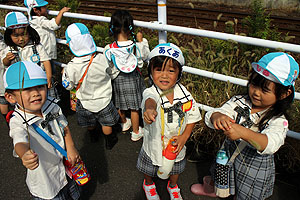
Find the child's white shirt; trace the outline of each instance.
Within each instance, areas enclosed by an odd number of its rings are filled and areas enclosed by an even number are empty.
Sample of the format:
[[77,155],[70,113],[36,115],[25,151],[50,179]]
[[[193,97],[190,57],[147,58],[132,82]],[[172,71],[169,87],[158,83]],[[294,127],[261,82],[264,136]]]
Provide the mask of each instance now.
[[[21,61],[31,61],[31,56],[33,56],[33,51],[32,47],[33,45],[31,41],[29,41],[23,48],[19,47],[18,46],[19,57]],[[42,69],[45,70],[44,66],[42,62],[45,61],[51,60],[51,59],[48,54],[47,54],[43,45],[41,44],[35,45],[36,47],[36,49],[39,55]],[[6,57],[7,53],[11,52],[11,51],[15,52],[12,47],[7,46],[2,52],[0,58],[1,56],[1,61],[3,64],[3,59]],[[15,59],[11,61],[11,65],[12,64],[16,62],[16,59]]]
[[[149,45],[147,39],[143,38],[143,41],[141,42],[136,42],[137,49],[137,53],[138,67],[141,68],[143,67],[144,60],[146,60],[150,52]],[[120,70],[115,67],[113,63],[114,62],[110,62],[109,61],[111,78],[114,79],[117,77],[120,72]],[[129,40],[127,41],[118,41],[118,45],[122,47],[125,47],[133,44],[133,41]],[[110,45],[106,45],[104,49],[104,52],[109,49],[110,49]],[[126,59],[126,57],[124,58],[116,58],[119,59]],[[125,62],[127,61],[122,61]]]
[[[166,108],[172,107],[174,105],[179,102],[185,103],[192,100],[192,106],[190,110],[184,113],[184,118],[180,132],[180,136],[185,129],[187,124],[195,123],[201,120],[201,115],[195,101],[190,93],[186,89],[183,85],[176,84],[174,88],[174,99],[172,105],[165,96],[161,97],[162,91],[154,85],[146,89],[143,93],[143,99],[142,104],[143,112],[145,112],[145,104],[146,100],[150,98],[157,102],[157,115],[155,119],[156,121],[151,124],[144,123],[144,127],[143,148],[147,155],[151,158],[153,165],[162,166],[162,152],[163,148],[161,136],[161,128],[162,124],[161,115],[161,106],[163,101],[163,107]],[[172,123],[168,123],[167,117],[168,113],[164,112],[164,142],[166,147],[169,139],[173,136],[177,136],[178,134],[180,117],[176,112],[172,111],[173,119]],[[178,155],[175,162],[181,161],[185,156],[186,148],[185,146]]]
[[53,18],[50,20],[48,19],[44,16],[32,16],[32,19],[29,21],[32,28],[33,28],[37,31],[39,35],[41,40],[40,42],[44,47],[47,53],[50,57],[52,59],[57,59],[57,51],[55,31],[59,29],[61,27],[55,23],[55,18]]
[[[2,62],[0,62],[0,96],[4,96],[5,91],[3,77],[5,70],[7,67],[4,66]],[[3,48],[4,50],[7,46],[4,41],[3,35],[0,32],[0,52],[1,52],[3,51]],[[1,60],[3,59],[1,58],[0,58]],[[1,57],[1,53],[0,53],[0,54]]]
[[[84,108],[92,112],[98,112],[106,107],[110,102],[112,98],[112,88],[110,75],[107,73],[109,66],[107,60],[103,54],[98,53],[94,58],[82,83],[80,88],[76,93],[77,98],[79,99],[82,104]],[[62,81],[70,85],[65,89],[71,90],[74,88],[76,88],[79,81],[82,77],[86,69],[91,58],[91,54],[87,56],[79,57],[74,57],[67,65],[64,69],[64,73],[62,75]]]
[[[268,125],[265,129],[261,131],[261,134],[265,134],[268,138],[268,143],[266,147],[263,152],[257,151],[257,153],[262,154],[274,154],[284,143],[288,129],[288,122],[286,118],[282,114],[282,116],[276,118],[274,117],[268,121]],[[206,113],[205,118],[205,122],[209,128],[215,129],[210,119],[212,114],[216,112],[219,112],[228,116],[232,118],[232,119],[236,119],[238,113],[234,109],[235,107],[240,106],[243,108],[245,107],[252,108],[252,104],[248,98],[244,95],[238,95],[233,97],[222,106],[220,108],[216,108]],[[253,123],[257,125],[260,119],[261,119],[263,114],[266,110],[256,113],[250,114],[250,118]],[[242,117],[241,121],[242,122],[246,119]]]
[[[26,183],[32,195],[45,199],[53,199],[67,183],[65,168],[63,161],[63,156],[49,143],[36,132],[32,125],[34,123],[52,138],[57,143],[63,148],[65,148],[63,133],[63,129],[68,125],[67,121],[57,103],[58,102],[49,96],[42,108],[43,118],[41,118],[33,114],[27,113],[16,107],[10,122],[10,137],[12,137],[14,146],[18,143],[24,142],[28,144],[29,140],[25,121],[28,125],[28,131],[30,135],[30,148],[38,155],[39,165],[36,169],[32,170],[27,169]],[[55,120],[49,122],[54,135],[50,134],[47,128],[42,128],[41,123],[49,112],[53,114],[58,113],[59,117]],[[15,152],[13,156],[17,156]]]

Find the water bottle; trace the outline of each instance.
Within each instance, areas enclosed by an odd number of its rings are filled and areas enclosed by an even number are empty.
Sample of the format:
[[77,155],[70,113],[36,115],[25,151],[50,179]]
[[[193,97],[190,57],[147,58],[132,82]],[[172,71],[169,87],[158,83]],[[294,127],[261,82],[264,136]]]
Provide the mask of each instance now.
[[176,142],[172,139],[170,139],[167,146],[165,150],[163,150],[163,161],[162,166],[160,166],[157,172],[157,176],[162,179],[168,179],[169,177],[169,173],[171,172],[177,156],[174,152],[177,148],[177,144],[176,146],[172,145]]

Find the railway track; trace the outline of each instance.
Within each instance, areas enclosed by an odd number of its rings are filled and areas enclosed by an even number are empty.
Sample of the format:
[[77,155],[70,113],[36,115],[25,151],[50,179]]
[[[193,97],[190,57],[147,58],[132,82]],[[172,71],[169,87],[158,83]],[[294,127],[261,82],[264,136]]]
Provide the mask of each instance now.
[[[200,28],[208,30],[221,31],[221,32],[225,31],[226,27],[225,23],[229,21],[236,21],[235,32],[240,33],[246,32],[244,28],[243,30],[241,20],[252,14],[250,12],[244,9],[217,5],[215,6],[202,4],[174,3],[169,3],[167,6],[167,23],[171,25],[177,25],[195,28]],[[116,1],[92,0],[82,0],[78,11],[80,13],[84,13],[100,15],[104,15],[105,12],[113,13],[116,9],[125,9],[130,11],[130,12],[136,20],[147,21],[157,21],[157,6],[156,1],[136,1],[130,0],[124,1],[120,0]],[[299,44],[300,42],[300,17],[279,16],[271,15],[272,25],[277,27],[279,31],[285,34],[287,33],[291,36],[295,36],[295,39],[290,40],[289,42]],[[20,1],[18,0],[10,0],[9,4]],[[51,4],[54,0],[47,1]],[[213,25],[217,23],[217,27]]]

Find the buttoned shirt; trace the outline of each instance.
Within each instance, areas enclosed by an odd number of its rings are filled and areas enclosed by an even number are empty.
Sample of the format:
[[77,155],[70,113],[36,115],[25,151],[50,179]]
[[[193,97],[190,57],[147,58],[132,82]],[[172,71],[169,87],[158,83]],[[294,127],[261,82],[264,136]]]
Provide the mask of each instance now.
[[31,27],[35,29],[38,33],[40,37],[41,41],[40,40],[41,43],[44,47],[47,53],[50,57],[52,59],[56,59],[57,57],[57,49],[55,32],[53,32],[57,30],[61,27],[55,23],[55,18],[53,18],[50,20],[48,19],[44,16],[32,16],[32,20],[30,20],[30,23]]
[[[14,53],[18,53],[18,55],[21,61],[32,61],[31,58],[33,55],[34,54],[32,46],[33,46],[32,42],[30,41],[22,48],[18,46],[17,48],[18,50],[17,52],[10,47],[8,46],[3,50],[0,57],[3,64],[3,59],[6,57],[7,53],[11,52]],[[35,45],[40,58],[40,62],[51,60],[51,59],[48,54],[47,54],[43,45],[41,44],[37,44],[39,45]],[[11,65],[12,64],[18,61],[15,59],[11,61]],[[45,69],[42,62],[41,65],[41,66],[44,71]]]
[[[205,118],[205,122],[210,128],[215,129],[210,119],[212,114],[216,112],[219,112],[228,116],[235,120],[236,120],[238,113],[234,109],[238,106],[244,108],[248,108],[250,112],[250,119],[254,124],[251,130],[254,130],[255,132],[259,132],[257,126],[263,115],[267,110],[265,110],[255,113],[251,113],[252,104],[248,96],[242,95],[238,95],[233,97],[222,106],[220,108],[216,108],[206,113]],[[278,117],[274,117],[268,121],[264,129],[259,133],[266,135],[268,139],[268,143],[263,152],[257,151],[257,153],[262,154],[274,154],[284,143],[288,129],[288,121],[283,115]],[[244,122],[246,117],[241,117],[240,123]]]
[[[63,148],[65,148],[63,133],[63,129],[68,125],[67,121],[62,112],[55,99],[48,97],[48,98],[42,108],[42,112],[43,118],[37,116],[33,114],[25,112],[16,107],[14,111],[13,116],[10,120],[10,129],[9,133],[13,141],[14,146],[19,143],[28,143],[30,140],[30,147],[38,156],[39,161],[39,166],[33,170],[27,169],[26,183],[32,195],[45,199],[53,199],[67,183],[65,168],[63,161],[63,156],[49,143],[40,135],[35,130],[32,126],[32,124],[36,124],[40,128],[58,144]],[[53,134],[50,133],[47,127],[43,128],[41,124],[46,119],[46,115],[50,113],[53,114],[58,114],[58,118],[52,121],[48,122],[51,127]],[[15,152],[13,156],[17,156]]]
[[[164,96],[162,91],[154,85],[151,87],[146,89],[143,94],[142,108],[144,109],[146,100],[150,98],[154,100],[157,104],[156,110],[158,114],[157,115],[154,122],[151,124],[143,123],[145,124],[144,128],[143,147],[146,153],[151,159],[154,165],[161,166],[162,164],[162,150],[163,152],[162,135],[162,117],[164,117],[164,146],[166,146],[170,138],[177,136],[180,129],[180,135],[184,132],[187,124],[195,123],[201,120],[201,117],[199,109],[197,106],[195,101],[190,93],[186,89],[182,84],[176,84],[174,88],[174,98],[173,103],[170,103],[168,99]],[[172,111],[172,121],[170,124],[168,121],[168,113],[164,111],[164,116],[161,116],[161,108],[169,108],[173,106],[178,103],[183,103],[181,104],[191,101],[191,106],[187,112],[185,110],[182,124],[180,128],[180,124],[181,119],[179,115],[174,111]],[[175,162],[177,162],[185,158],[186,147],[184,147],[178,155]]]
[[[76,95],[82,104],[84,108],[92,112],[97,112],[103,109],[108,105],[111,100],[112,96],[112,88],[110,75],[107,73],[109,66],[105,57],[103,54],[98,53],[95,56],[91,64],[88,69],[86,76],[84,78],[80,88],[77,90]],[[64,72],[62,76],[62,81],[66,83],[67,86],[66,89],[71,90],[75,87],[76,88],[79,81],[82,77],[88,65],[91,58],[91,54],[87,56],[79,57],[74,57],[67,65],[64,69]]]

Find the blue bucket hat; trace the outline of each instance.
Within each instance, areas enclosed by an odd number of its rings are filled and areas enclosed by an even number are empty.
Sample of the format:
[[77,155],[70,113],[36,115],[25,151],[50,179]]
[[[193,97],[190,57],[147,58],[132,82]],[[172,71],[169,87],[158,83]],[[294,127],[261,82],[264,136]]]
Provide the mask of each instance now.
[[84,24],[80,23],[74,23],[70,25],[66,28],[65,35],[68,44],[71,51],[75,56],[79,57],[91,54],[95,52],[96,52],[97,48],[93,38],[90,34],[90,33],[88,29]]
[[293,86],[295,85],[295,81],[298,76],[299,72],[299,66],[298,64],[292,56],[286,53],[280,52],[273,52],[275,53],[270,53],[265,55],[257,62],[252,63],[252,66],[255,71],[267,79],[277,83],[279,83],[285,86]]
[[10,66],[5,72],[3,77],[4,85],[5,89],[19,89],[28,88],[36,86],[43,85],[47,84],[47,79],[46,74],[42,69],[41,67],[36,64],[29,61],[20,61],[22,62],[17,62],[11,65]]
[[22,12],[10,12],[6,15],[5,20],[5,27],[9,29],[12,29],[25,27],[29,25],[28,19],[26,17]]

